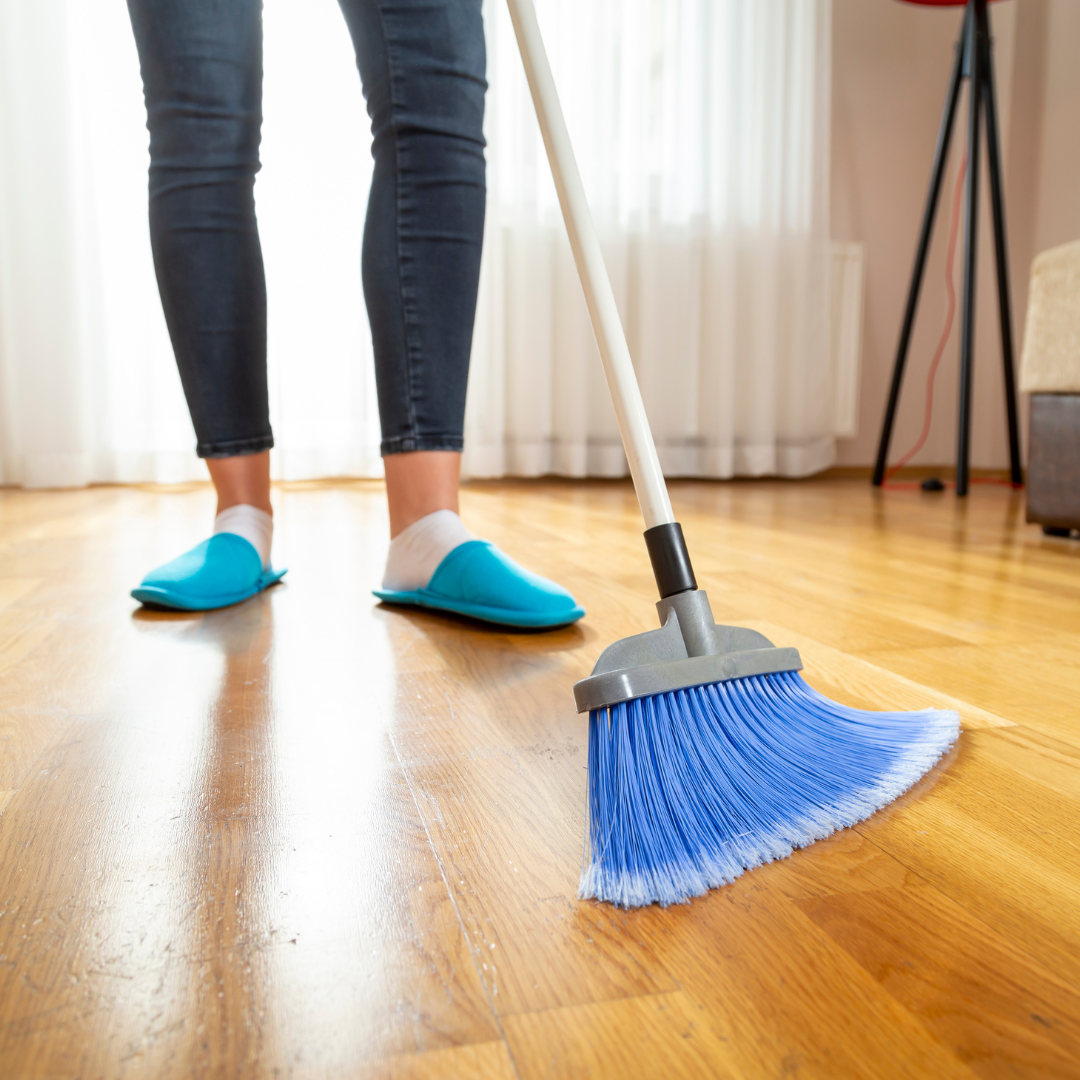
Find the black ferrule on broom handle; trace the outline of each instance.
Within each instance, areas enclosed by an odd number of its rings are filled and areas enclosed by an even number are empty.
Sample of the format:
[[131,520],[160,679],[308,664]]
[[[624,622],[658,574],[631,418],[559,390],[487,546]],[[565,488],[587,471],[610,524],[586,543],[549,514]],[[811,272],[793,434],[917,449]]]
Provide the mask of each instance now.
[[644,535],[661,600],[678,593],[696,589],[697,584],[680,524],[673,522],[655,526],[645,531]]

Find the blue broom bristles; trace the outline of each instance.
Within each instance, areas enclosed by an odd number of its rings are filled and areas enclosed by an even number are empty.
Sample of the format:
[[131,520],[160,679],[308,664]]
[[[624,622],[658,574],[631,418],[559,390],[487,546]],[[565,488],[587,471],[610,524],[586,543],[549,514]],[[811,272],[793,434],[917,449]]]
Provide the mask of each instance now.
[[588,765],[589,823],[580,895],[628,907],[685,902],[752,869],[864,819],[905,791],[947,751],[959,734],[959,716],[955,711],[867,712],[836,704],[808,686],[796,672],[742,678],[638,699],[590,712]]

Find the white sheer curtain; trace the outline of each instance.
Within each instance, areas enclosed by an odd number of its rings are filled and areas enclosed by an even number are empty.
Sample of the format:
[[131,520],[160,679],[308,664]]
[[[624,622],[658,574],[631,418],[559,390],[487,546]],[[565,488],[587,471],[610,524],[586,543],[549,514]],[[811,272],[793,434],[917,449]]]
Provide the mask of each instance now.
[[[806,474],[832,463],[835,396],[828,344],[827,155],[829,0],[536,0],[665,466],[672,475]],[[116,480],[183,480],[201,475],[156,293],[146,228],[146,137],[137,62],[123,0],[0,0],[0,482],[45,486]],[[359,245],[370,170],[366,116],[347,34],[334,0],[266,0],[264,169],[256,186],[269,286],[271,391],[276,476],[379,475],[378,430],[368,332],[359,284]],[[489,217],[467,418],[466,470],[475,475],[619,475],[625,471],[619,440],[502,0],[486,0],[489,59]]]
[[[124,0],[0,0],[0,482],[53,487],[99,481],[176,481],[203,477],[158,298],[147,231],[147,136],[137,56]],[[349,37],[334,0],[266,0],[263,170],[256,185],[268,286],[272,422],[277,444],[272,463],[278,478],[382,474],[369,334],[360,288],[359,249],[371,164],[367,120]]]

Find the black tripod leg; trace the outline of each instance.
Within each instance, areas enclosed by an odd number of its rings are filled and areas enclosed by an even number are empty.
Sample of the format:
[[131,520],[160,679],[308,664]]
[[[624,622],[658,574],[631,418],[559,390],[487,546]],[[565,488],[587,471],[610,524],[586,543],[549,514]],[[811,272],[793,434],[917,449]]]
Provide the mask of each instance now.
[[978,182],[980,167],[980,107],[984,48],[982,39],[985,22],[986,0],[969,0],[969,12],[974,8],[973,17],[968,20],[968,55],[970,59],[969,86],[969,125],[966,224],[960,358],[956,477],[956,495],[967,495],[969,482],[972,367],[974,344],[978,225]]
[[895,361],[889,397],[884,417],[872,483],[877,487],[883,483],[891,439],[910,342],[942,183],[944,174],[964,69],[964,59],[967,46],[970,4],[956,46],[956,56],[947,94],[932,165],[929,189]]
[[1019,485],[1022,481],[1018,416],[1015,380],[1014,347],[1006,231],[995,82],[992,58],[992,40],[987,12],[983,77],[983,96],[986,115],[987,145],[993,222],[995,241],[998,293],[1010,457],[1010,473],[1012,482]]

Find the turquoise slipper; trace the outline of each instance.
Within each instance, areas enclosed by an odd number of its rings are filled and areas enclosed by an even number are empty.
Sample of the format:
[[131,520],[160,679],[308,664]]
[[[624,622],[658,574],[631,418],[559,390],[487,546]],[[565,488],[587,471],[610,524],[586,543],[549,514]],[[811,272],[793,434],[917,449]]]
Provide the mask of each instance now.
[[141,602],[185,610],[210,610],[234,604],[253,596],[281,578],[287,570],[263,569],[261,558],[253,545],[244,538],[232,533],[218,533],[188,552],[148,573],[139,587],[131,591],[132,597]]
[[568,591],[556,584],[519,566],[487,540],[470,540],[454,548],[440,563],[427,586],[416,591],[374,590],[374,595],[389,603],[414,605],[451,612],[498,624],[524,628],[550,628],[569,624],[583,617],[585,613]]

